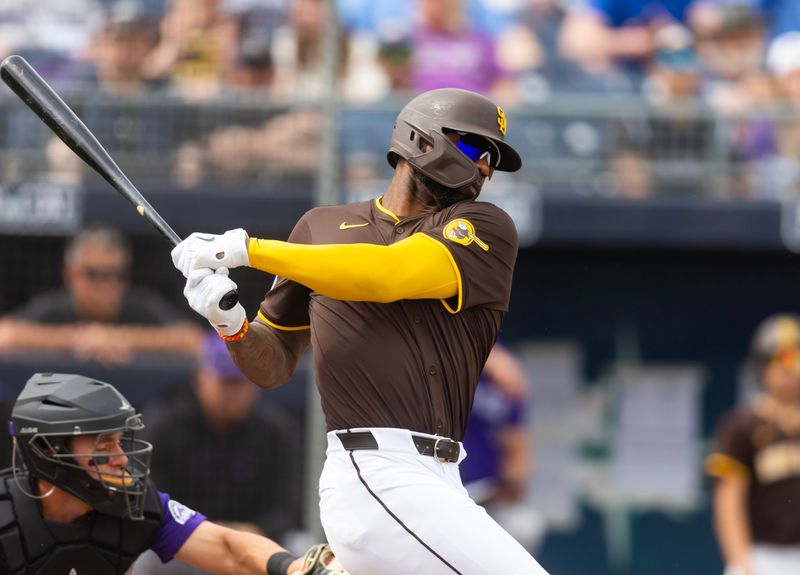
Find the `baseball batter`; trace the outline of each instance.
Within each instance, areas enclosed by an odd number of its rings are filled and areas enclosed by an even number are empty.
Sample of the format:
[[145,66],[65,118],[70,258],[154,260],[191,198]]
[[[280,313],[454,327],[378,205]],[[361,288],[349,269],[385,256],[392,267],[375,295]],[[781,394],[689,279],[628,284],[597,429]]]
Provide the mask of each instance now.
[[[458,465],[467,456],[461,443],[478,378],[507,310],[517,249],[517,233],[509,216],[492,204],[475,201],[484,183],[495,170],[516,171],[522,166],[518,153],[504,141],[508,123],[502,108],[477,93],[445,88],[417,96],[398,114],[387,156],[395,174],[384,196],[365,202],[312,209],[300,219],[287,242],[250,238],[243,229],[219,235],[193,234],[172,251],[174,264],[187,278],[185,294],[192,308],[207,318],[227,342],[232,355],[248,377],[266,389],[281,384],[291,375],[301,354],[310,342],[328,430],[328,453],[319,486],[321,521],[334,552],[353,575],[546,574],[536,561],[469,498],[460,480]],[[253,322],[248,322],[241,306],[220,311],[218,299],[234,287],[226,268],[246,265],[277,275]]]
[[766,319],[758,329],[754,338],[753,352],[763,392],[751,406],[735,409],[725,415],[718,428],[715,451],[707,458],[707,469],[717,480],[714,498],[715,527],[723,557],[726,563],[726,575],[793,575],[800,572],[800,318],[790,315],[778,315]]

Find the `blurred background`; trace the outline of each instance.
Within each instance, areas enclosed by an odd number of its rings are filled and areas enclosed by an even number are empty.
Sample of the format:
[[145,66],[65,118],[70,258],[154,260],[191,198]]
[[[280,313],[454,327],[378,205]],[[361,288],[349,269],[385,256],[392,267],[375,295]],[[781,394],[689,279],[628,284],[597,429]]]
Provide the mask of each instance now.
[[[722,572],[711,521],[710,484],[702,466],[720,414],[752,395],[755,382],[745,367],[751,335],[761,320],[774,312],[798,312],[800,220],[800,5],[793,0],[214,0],[8,0],[0,3],[0,55],[21,54],[54,86],[178,235],[243,227],[253,236],[285,239],[301,214],[315,204],[353,201],[380,196],[392,174],[385,155],[395,115],[413,94],[437,87],[461,87],[486,93],[505,108],[509,141],[525,162],[517,174],[497,173],[481,195],[512,214],[521,238],[510,310],[499,337],[527,373],[525,435],[529,468],[516,503],[532,512],[521,522],[537,526],[528,546],[552,574],[641,575]],[[189,489],[180,499],[221,520],[247,525],[299,546],[315,532],[316,470],[323,438],[306,360],[290,384],[249,398],[182,299],[183,278],[171,266],[168,244],[3,86],[0,98],[0,406],[12,401],[27,378],[36,371],[78,372],[110,381],[165,431],[178,478],[167,491]],[[273,278],[252,270],[234,270],[242,301],[252,316]],[[256,489],[236,488],[243,505],[206,511],[210,485],[259,482],[271,476]],[[240,413],[209,414],[202,405],[235,395]],[[230,445],[249,446],[250,452],[232,459]],[[0,453],[6,462],[10,443],[1,438]],[[260,457],[275,469],[254,471]],[[204,458],[193,457],[201,433]],[[264,501],[262,490],[283,494]]]

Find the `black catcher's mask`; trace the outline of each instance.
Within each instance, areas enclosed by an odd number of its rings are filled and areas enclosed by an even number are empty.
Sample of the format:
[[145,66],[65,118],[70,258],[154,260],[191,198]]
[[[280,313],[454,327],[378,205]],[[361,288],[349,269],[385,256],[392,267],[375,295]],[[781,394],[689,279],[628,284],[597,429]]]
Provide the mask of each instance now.
[[[130,404],[113,386],[80,375],[39,373],[29,379],[13,407],[9,430],[32,480],[41,478],[86,502],[99,512],[125,518],[142,519],[149,473],[152,445],[135,437],[136,432],[144,428],[141,417]],[[119,451],[115,451],[114,457],[127,456],[127,463],[111,472],[99,470],[109,459],[108,452],[97,452],[96,447],[106,436],[120,434]],[[77,454],[89,457],[88,467],[80,465],[73,456],[71,449],[71,438],[87,435],[96,436],[92,453]]]

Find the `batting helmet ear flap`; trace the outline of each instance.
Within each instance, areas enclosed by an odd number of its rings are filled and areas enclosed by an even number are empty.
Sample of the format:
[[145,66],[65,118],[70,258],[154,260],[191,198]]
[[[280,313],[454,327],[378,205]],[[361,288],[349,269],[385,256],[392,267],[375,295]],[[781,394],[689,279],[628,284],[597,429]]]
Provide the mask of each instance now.
[[430,150],[411,156],[407,160],[416,170],[440,184],[450,188],[459,188],[471,184],[480,178],[480,172],[476,164],[464,155],[448,137],[438,130],[432,130],[422,137],[426,140],[432,140]]

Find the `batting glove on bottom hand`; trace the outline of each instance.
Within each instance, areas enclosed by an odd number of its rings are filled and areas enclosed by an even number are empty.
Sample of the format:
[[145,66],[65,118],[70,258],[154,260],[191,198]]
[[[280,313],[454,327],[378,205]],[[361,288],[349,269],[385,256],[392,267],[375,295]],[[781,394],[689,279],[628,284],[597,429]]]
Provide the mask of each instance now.
[[237,286],[228,276],[229,272],[227,268],[222,267],[215,271],[208,268],[201,268],[190,272],[183,293],[192,309],[207,319],[220,335],[231,336],[239,332],[245,322],[245,311],[240,303],[228,310],[224,310],[219,307],[219,303],[223,296],[232,290],[236,290]]
[[303,567],[302,571],[297,571],[290,575],[349,575],[349,574],[334,555],[330,548],[327,544],[317,544],[309,549],[305,554],[303,560]]

